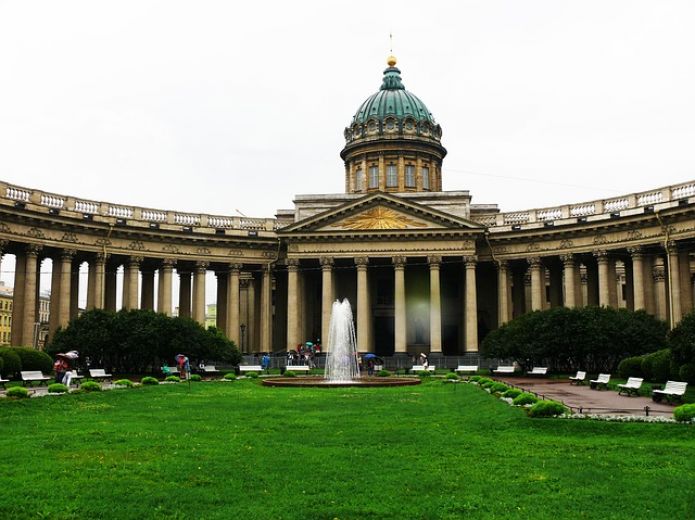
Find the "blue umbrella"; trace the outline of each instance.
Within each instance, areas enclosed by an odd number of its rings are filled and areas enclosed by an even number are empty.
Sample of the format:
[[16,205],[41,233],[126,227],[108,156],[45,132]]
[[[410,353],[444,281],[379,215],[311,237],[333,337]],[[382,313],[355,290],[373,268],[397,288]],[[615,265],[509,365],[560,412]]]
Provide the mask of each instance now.
[[368,353],[363,356],[363,359],[372,359],[376,358],[379,359],[379,357],[372,353]]

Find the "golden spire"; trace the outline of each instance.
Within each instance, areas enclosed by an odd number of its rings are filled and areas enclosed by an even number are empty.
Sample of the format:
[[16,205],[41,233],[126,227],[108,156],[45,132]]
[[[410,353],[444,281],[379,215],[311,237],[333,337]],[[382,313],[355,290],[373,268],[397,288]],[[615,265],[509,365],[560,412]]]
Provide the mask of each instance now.
[[387,63],[389,67],[393,67],[395,66],[397,62],[396,58],[393,54],[393,44],[392,33],[389,34],[390,44],[390,54],[387,58]]

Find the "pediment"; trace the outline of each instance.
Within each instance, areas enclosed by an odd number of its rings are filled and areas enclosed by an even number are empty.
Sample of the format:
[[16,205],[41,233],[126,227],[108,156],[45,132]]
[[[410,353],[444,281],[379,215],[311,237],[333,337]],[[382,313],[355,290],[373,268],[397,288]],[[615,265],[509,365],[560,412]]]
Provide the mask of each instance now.
[[290,233],[362,232],[407,231],[458,230],[465,229],[478,230],[484,229],[478,224],[462,218],[444,213],[390,194],[379,193],[367,196],[339,207],[328,210],[280,230],[281,234]]

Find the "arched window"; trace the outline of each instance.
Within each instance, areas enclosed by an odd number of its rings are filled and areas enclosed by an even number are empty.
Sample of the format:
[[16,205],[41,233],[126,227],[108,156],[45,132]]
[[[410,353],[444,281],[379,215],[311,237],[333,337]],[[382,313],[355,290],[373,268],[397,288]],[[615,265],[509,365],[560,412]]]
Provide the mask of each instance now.
[[379,184],[379,173],[378,166],[371,166],[369,169],[369,188],[371,189],[378,188]]
[[364,173],[361,168],[358,168],[355,173],[355,187],[356,191],[363,191],[364,189]]
[[406,165],[405,170],[405,186],[412,188],[416,186],[415,177],[415,167],[412,165]]
[[387,187],[397,187],[398,185],[397,170],[397,166],[391,162],[387,167],[386,183]]
[[422,174],[422,185],[423,189],[425,189],[429,190],[430,188],[430,183],[429,168],[427,167],[423,167],[421,172]]

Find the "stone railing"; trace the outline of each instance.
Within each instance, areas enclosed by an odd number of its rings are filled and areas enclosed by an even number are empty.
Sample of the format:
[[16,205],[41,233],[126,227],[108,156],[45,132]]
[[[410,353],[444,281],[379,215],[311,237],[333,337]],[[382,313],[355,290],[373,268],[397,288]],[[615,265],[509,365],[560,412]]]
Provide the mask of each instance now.
[[24,207],[38,206],[48,212],[81,218],[89,218],[102,217],[107,220],[120,221],[125,220],[127,225],[138,225],[146,227],[170,225],[175,228],[188,228],[215,233],[221,230],[234,230],[256,232],[273,232],[278,226],[275,218],[256,218],[200,214],[136,207],[89,200],[45,192],[13,185],[0,181],[0,204]]
[[686,183],[669,186],[653,190],[617,197],[554,207],[487,215],[473,216],[473,220],[489,228],[497,228],[535,223],[542,223],[571,218],[583,218],[605,214],[614,214],[626,210],[644,207],[686,199],[695,196],[695,180]]

